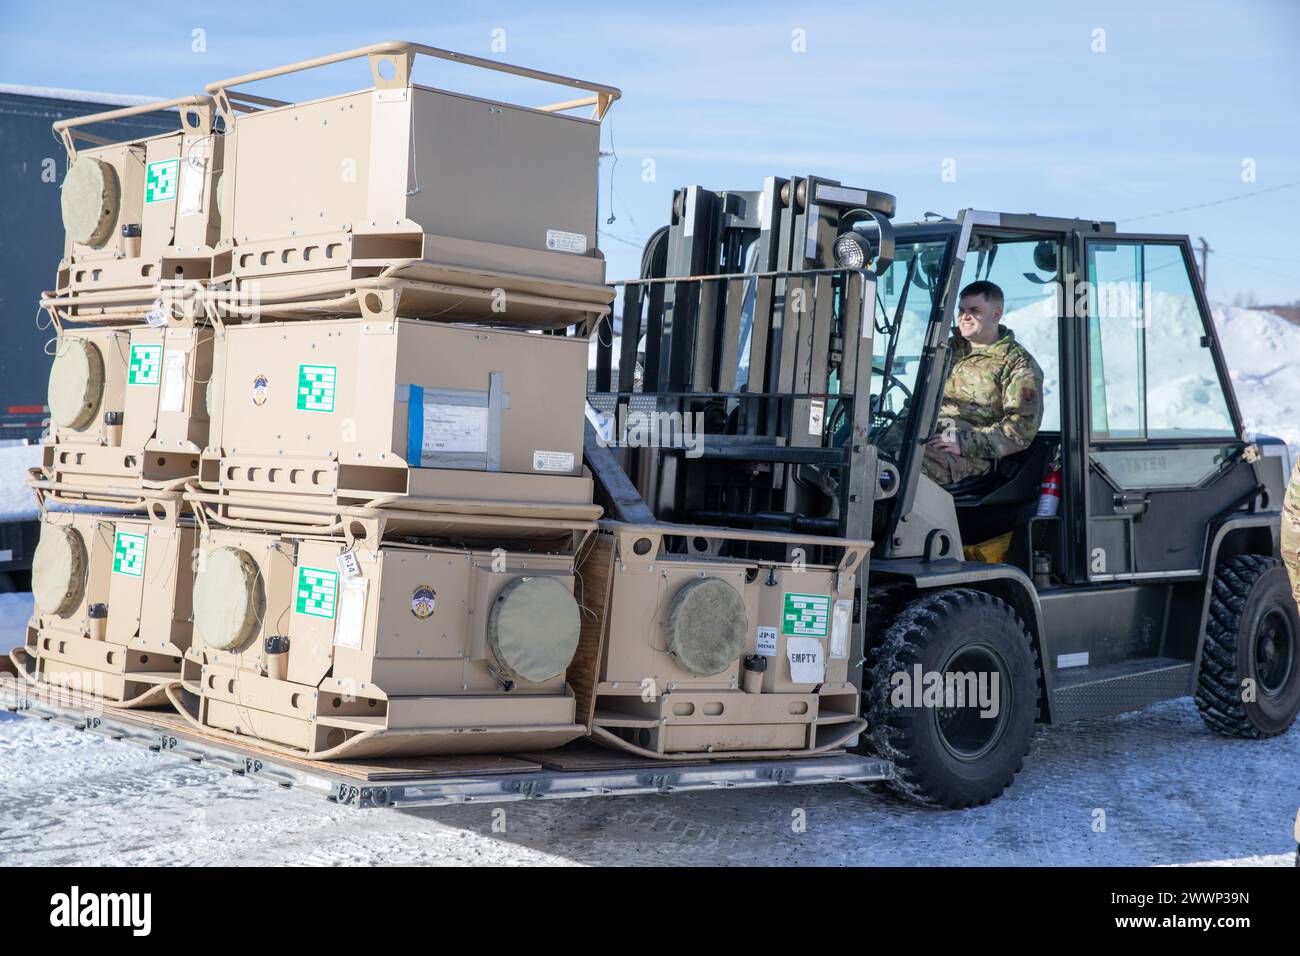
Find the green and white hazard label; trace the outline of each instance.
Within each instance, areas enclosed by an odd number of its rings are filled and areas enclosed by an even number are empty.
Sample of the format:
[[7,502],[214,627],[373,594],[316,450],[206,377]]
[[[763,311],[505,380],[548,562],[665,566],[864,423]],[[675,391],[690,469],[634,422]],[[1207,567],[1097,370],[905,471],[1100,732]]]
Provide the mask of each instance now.
[[824,637],[828,635],[830,596],[793,593],[786,592],[784,596],[782,620],[782,634],[796,636]]
[[160,381],[162,349],[162,345],[135,345],[131,347],[128,382],[132,385],[157,385]]
[[148,163],[147,168],[145,199],[146,204],[175,200],[177,193],[179,166],[179,158]]
[[334,619],[337,599],[337,586],[338,576],[335,571],[301,566],[298,571],[295,608],[297,613],[329,619]]
[[333,366],[317,365],[299,365],[299,373],[296,409],[310,411],[333,412],[335,407],[335,397],[337,374],[337,368]]
[[146,535],[118,531],[116,535],[113,562],[113,572],[130,576],[139,577],[143,576],[146,547]]

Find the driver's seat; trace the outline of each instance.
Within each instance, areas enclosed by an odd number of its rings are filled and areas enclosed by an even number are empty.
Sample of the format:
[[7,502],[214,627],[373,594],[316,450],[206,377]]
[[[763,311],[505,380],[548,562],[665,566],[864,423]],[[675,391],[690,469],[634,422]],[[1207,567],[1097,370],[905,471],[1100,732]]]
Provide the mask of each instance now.
[[953,496],[955,505],[960,509],[987,506],[1017,504],[1036,499],[1040,493],[1041,484],[1058,443],[1058,436],[1039,433],[1024,451],[999,459],[989,473],[964,479],[943,487]]

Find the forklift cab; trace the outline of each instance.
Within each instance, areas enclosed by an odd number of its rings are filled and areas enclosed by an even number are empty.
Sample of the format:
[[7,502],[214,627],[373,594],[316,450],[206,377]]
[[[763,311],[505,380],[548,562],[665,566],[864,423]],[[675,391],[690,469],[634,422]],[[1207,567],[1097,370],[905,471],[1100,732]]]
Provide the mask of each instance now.
[[[875,528],[883,555],[916,545],[897,529],[916,499],[921,446],[932,435],[950,360],[947,347],[958,290],[979,278],[997,283],[1006,297],[1002,322],[1032,354],[1044,372],[1044,417],[1030,448],[997,461],[993,472],[943,488],[952,500],[957,538],[947,556],[961,557],[960,548],[1012,532],[1006,561],[1031,575],[1038,555],[1040,587],[1156,576],[1203,575],[1208,527],[1215,518],[1241,507],[1259,484],[1247,458],[1243,427],[1186,237],[1119,234],[1112,223],[966,210],[956,219],[894,225],[894,261],[879,277],[873,362],[873,432],[902,431],[907,437],[895,461],[902,475],[892,508],[879,508]],[[1042,481],[1055,463],[1061,468],[1061,509],[1055,517],[1036,516]],[[855,227],[871,243],[872,226]]]

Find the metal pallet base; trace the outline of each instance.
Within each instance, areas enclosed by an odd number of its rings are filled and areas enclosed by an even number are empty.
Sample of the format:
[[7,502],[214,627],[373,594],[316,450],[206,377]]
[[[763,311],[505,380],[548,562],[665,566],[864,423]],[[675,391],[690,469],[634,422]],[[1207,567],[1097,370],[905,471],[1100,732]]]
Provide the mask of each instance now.
[[888,780],[894,776],[892,763],[847,753],[799,759],[678,764],[648,760],[636,767],[598,770],[553,770],[404,779],[369,785],[330,771],[327,764],[309,770],[233,745],[222,745],[119,716],[45,701],[26,693],[22,686],[0,679],[0,708],[31,718],[36,718],[218,768],[277,786],[315,791],[333,803],[359,808],[432,806],[605,796],[677,793],[804,784],[853,784]]

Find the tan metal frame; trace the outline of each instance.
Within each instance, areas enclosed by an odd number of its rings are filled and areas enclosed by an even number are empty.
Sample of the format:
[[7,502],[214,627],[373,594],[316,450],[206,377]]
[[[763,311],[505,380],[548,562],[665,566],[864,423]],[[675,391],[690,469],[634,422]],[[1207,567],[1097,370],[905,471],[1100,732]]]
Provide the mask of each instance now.
[[[447,50],[409,41],[386,41],[366,46],[220,80],[207,84],[206,89],[215,99],[218,108],[230,123],[238,112],[250,112],[259,107],[273,107],[287,104],[231,88],[363,57],[368,59],[374,85],[379,89],[403,88],[408,85],[415,55],[423,55],[590,92],[590,96],[531,108],[546,112],[558,112],[589,105],[593,107],[593,120],[601,120],[613,102],[621,97],[621,91],[614,87]],[[392,69],[392,76],[384,77],[382,70],[385,65]]]

